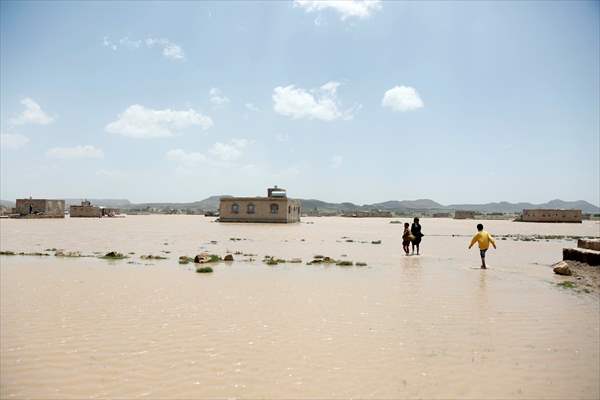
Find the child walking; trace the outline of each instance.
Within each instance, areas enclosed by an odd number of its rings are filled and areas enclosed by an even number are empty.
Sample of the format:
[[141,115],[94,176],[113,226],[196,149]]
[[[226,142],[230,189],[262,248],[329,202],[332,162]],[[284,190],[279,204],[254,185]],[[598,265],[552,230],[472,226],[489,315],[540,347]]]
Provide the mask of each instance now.
[[496,245],[495,241],[491,235],[487,231],[483,230],[483,226],[481,223],[476,226],[478,231],[473,237],[469,246],[469,249],[477,242],[479,246],[481,259],[482,261],[481,269],[487,269],[485,261],[485,256],[490,244],[496,249]]
[[409,247],[411,242],[414,238],[409,228],[409,223],[405,223],[404,226],[404,231],[402,236],[403,244],[403,249],[408,257],[409,254]]

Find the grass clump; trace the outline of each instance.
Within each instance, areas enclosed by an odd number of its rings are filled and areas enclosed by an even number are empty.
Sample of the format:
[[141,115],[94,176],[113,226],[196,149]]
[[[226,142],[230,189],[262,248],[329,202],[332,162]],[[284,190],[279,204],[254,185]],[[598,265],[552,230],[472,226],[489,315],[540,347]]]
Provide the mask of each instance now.
[[569,281],[565,281],[563,282],[557,283],[557,286],[564,288],[568,288],[571,289],[576,287],[576,284],[573,282]]
[[380,244],[383,242],[380,240],[375,240],[371,241],[371,244]]
[[338,266],[353,266],[353,262],[352,261],[348,261],[344,260],[343,261],[339,261],[335,264]]
[[3,255],[12,256],[16,255],[16,253],[12,251],[0,251],[0,255]]
[[356,266],[367,266],[367,263],[365,262],[358,262],[357,261]]
[[191,257],[185,256],[180,256],[179,259],[179,264],[187,264],[194,261],[195,260]]
[[148,255],[144,255],[140,256],[141,259],[148,260],[163,260],[168,258],[163,256],[158,255],[154,255],[150,254]]
[[207,266],[205,267],[200,267],[196,268],[196,272],[199,273],[212,273],[214,268]]
[[272,256],[265,256],[263,260],[267,265],[275,265],[283,263],[287,262],[285,261],[287,260],[277,258]]

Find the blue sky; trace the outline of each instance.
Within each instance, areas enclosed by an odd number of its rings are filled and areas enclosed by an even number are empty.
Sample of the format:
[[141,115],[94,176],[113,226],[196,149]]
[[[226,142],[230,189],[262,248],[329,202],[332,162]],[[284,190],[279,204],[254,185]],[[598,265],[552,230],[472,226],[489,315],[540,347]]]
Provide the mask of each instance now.
[[0,198],[9,199],[28,196],[49,197],[127,198],[133,201],[195,201],[213,194],[260,195],[273,183],[288,189],[289,196],[366,203],[397,199],[431,198],[442,203],[475,203],[501,200],[542,202],[557,198],[600,203],[600,9],[599,2],[287,2],[0,2],[0,129],[2,136]]

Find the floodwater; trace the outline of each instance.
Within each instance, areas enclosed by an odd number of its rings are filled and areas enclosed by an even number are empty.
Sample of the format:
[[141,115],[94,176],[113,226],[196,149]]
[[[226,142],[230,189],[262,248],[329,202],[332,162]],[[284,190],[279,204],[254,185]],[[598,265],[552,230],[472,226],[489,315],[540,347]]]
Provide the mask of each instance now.
[[[574,245],[574,240],[526,241],[498,240],[498,250],[488,250],[488,271],[479,270],[479,253],[467,248],[476,221],[423,219],[422,255],[406,257],[401,252],[401,224],[390,224],[388,219],[304,218],[302,223],[288,225],[220,224],[201,216],[154,216],[112,219],[0,220],[0,249],[18,251],[41,251],[51,247],[86,253],[111,251],[136,252],[129,260],[110,261],[91,258],[0,256],[0,398],[350,398],[569,398],[596,399],[600,397],[600,305],[597,292],[585,293],[556,286],[562,279],[552,273],[551,264],[561,259],[561,248]],[[581,224],[534,224],[505,221],[482,221],[493,235],[524,234],[600,236],[600,224],[588,221]],[[178,255],[195,255],[203,251],[223,255],[227,251],[257,254],[255,262],[238,255],[233,263],[219,263],[212,274],[196,274],[193,265],[178,265]],[[346,267],[304,264],[317,254],[368,263],[368,267]],[[300,257],[304,263],[268,266],[260,261],[266,254],[286,259]],[[168,260],[156,261],[139,260],[141,254],[167,255]]]

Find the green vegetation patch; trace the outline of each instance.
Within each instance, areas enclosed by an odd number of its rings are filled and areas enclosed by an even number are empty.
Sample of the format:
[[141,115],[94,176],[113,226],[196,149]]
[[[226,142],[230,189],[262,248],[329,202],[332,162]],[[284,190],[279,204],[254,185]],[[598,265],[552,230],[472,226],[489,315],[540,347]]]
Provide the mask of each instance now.
[[570,288],[568,289],[576,288],[577,285],[573,282],[569,281],[565,281],[563,282],[557,283],[557,286],[564,288]]
[[179,259],[179,264],[187,264],[194,261],[195,260],[191,257],[187,256],[180,256]]
[[352,261],[348,261],[344,260],[342,261],[338,261],[336,264],[336,265],[341,266],[353,266],[353,262]]
[[12,251],[0,251],[0,255],[12,256],[16,255],[16,253]]
[[212,273],[214,268],[207,266],[205,267],[198,267],[196,270],[197,273]]

